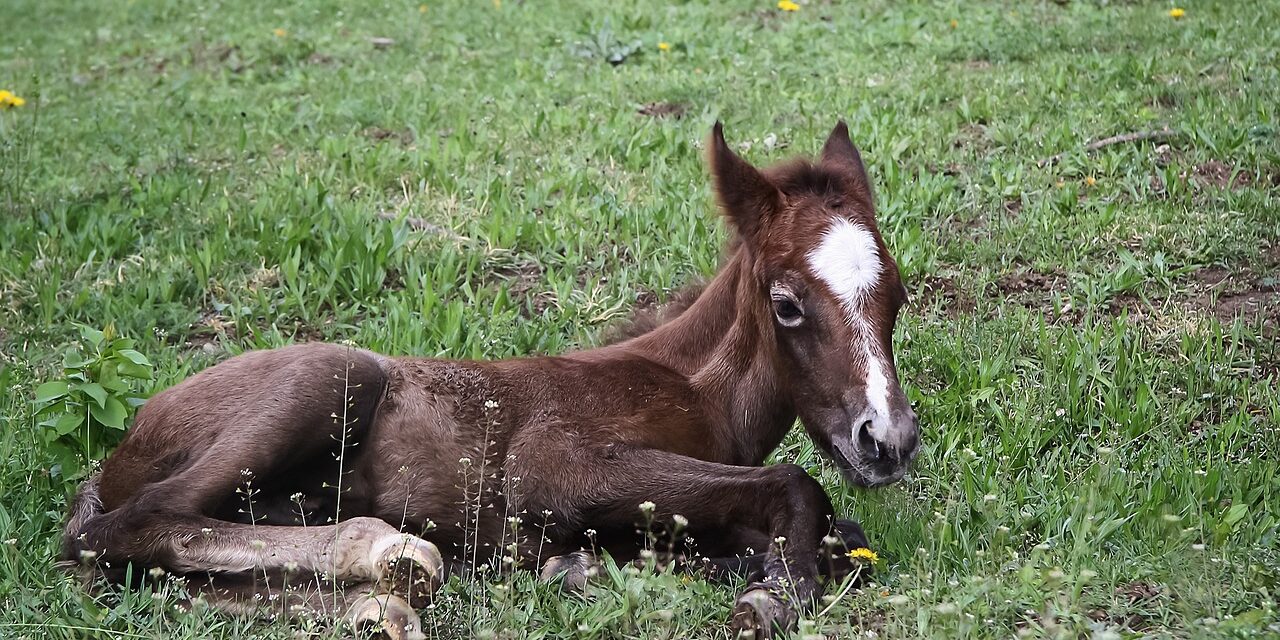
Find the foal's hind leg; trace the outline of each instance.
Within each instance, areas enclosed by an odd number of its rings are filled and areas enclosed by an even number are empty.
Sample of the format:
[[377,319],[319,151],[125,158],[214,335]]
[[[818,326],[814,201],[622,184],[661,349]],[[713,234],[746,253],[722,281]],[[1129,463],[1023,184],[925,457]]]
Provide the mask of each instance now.
[[[238,524],[200,517],[189,517],[161,523],[148,530],[133,532],[136,537],[152,539],[145,555],[136,551],[128,556],[131,561],[159,566],[176,573],[271,574],[300,571],[317,574],[330,580],[372,583],[384,593],[399,595],[418,606],[424,605],[441,581],[444,573],[442,558],[433,544],[396,528],[380,519],[368,517],[351,518],[335,525],[304,527]],[[109,521],[118,511],[101,517]]]
[[104,466],[100,478],[82,491],[64,539],[64,560],[75,561],[89,555],[118,577],[128,563],[180,573],[273,571],[290,567],[322,574],[339,581],[373,581],[421,603],[442,577],[441,559],[434,546],[375,518],[351,518],[326,527],[295,527],[231,523],[211,517],[234,507],[248,477],[267,484],[296,472],[316,474],[317,483],[340,488],[330,518],[367,513],[368,505],[357,498],[362,487],[360,479],[346,475],[332,460],[361,455],[357,443],[371,434],[388,380],[382,361],[374,354],[332,345],[307,345],[242,355],[211,368],[153,397],[141,410],[133,430]]
[[[188,583],[187,588],[191,597],[190,606],[208,606],[228,614],[251,616],[267,613],[274,617],[297,618],[319,613],[324,619],[340,618],[358,632],[376,631],[389,640],[424,640],[422,620],[410,604],[398,596],[382,592],[378,584],[366,583],[341,585],[299,572],[285,576],[275,585],[266,585],[256,578],[251,579],[246,576],[206,576]],[[286,577],[294,577],[291,583]]]

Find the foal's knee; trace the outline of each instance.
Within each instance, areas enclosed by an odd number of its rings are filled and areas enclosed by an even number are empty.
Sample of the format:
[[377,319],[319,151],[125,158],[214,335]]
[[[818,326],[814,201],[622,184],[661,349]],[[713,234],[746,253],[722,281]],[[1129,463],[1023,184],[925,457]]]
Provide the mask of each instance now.
[[773,469],[780,487],[789,500],[800,500],[818,505],[829,504],[829,498],[820,483],[806,472],[803,467],[795,464],[787,463],[768,467]]

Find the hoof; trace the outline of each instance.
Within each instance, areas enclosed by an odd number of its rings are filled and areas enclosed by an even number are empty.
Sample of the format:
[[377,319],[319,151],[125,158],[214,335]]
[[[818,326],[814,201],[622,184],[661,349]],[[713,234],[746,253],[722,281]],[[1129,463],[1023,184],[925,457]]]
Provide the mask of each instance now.
[[586,551],[579,551],[568,554],[552,557],[546,560],[540,573],[540,581],[547,583],[559,580],[564,590],[575,592],[580,592],[584,591],[590,578],[594,576],[598,569],[594,556]]
[[356,601],[346,615],[346,619],[360,637],[378,637],[390,640],[425,640],[420,618],[411,606],[399,596],[387,594],[365,596]]
[[793,608],[770,590],[763,588],[752,588],[741,595],[735,603],[731,623],[735,638],[760,640],[772,638],[791,630],[796,624],[798,616]]
[[834,528],[845,548],[845,551],[861,548],[866,548],[870,546],[867,538],[862,528],[858,522],[850,520],[836,520],[834,523]]
[[409,534],[399,533],[379,539],[371,548],[370,561],[374,569],[374,581],[380,591],[397,595],[405,599],[414,607],[425,607],[437,588],[443,581],[443,564],[441,556],[434,544]]

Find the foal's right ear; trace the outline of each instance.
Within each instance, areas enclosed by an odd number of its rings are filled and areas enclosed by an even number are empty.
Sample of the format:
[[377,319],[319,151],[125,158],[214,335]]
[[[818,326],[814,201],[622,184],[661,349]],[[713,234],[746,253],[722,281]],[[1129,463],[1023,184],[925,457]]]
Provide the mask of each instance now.
[[829,166],[837,167],[852,179],[856,190],[862,193],[871,202],[871,186],[860,153],[851,140],[847,124],[841,119],[830,134],[824,145],[821,156],[823,163]]
[[722,210],[741,236],[749,240],[758,233],[765,219],[780,208],[782,197],[780,191],[757,169],[734,153],[725,140],[721,123],[717,121],[713,127],[708,148],[708,155],[713,182]]

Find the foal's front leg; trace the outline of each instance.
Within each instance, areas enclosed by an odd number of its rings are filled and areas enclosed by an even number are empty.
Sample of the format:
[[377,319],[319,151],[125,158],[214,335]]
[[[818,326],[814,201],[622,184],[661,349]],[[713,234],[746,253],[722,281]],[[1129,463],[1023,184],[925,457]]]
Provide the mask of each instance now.
[[737,631],[754,631],[761,637],[771,637],[775,628],[790,629],[798,619],[797,609],[811,606],[818,594],[818,551],[831,528],[833,508],[820,484],[797,465],[786,464],[763,467],[741,467],[712,463],[674,454],[650,450],[611,450],[600,456],[578,450],[568,455],[576,465],[574,487],[543,484],[532,488],[534,501],[541,494],[556,499],[545,504],[582,504],[573,515],[580,519],[584,528],[623,530],[640,520],[640,504],[651,501],[655,505],[652,517],[661,520],[682,514],[688,521],[688,531],[698,540],[713,541],[745,528],[766,533],[769,546],[764,558],[762,577],[751,584],[735,603],[733,625]]

